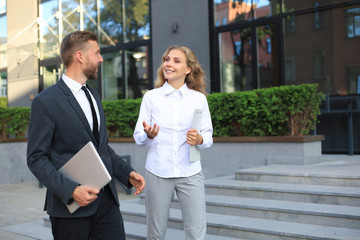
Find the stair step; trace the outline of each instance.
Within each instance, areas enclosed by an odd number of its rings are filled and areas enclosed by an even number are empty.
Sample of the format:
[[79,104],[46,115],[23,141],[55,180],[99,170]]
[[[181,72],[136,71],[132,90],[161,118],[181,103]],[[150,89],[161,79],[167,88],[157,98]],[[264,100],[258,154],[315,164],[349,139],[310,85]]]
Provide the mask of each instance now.
[[[126,234],[126,239],[129,240],[140,240],[138,239],[145,240],[146,238],[146,225],[132,222],[129,222],[125,221],[124,223]],[[166,232],[165,240],[181,240],[185,239],[184,231],[176,229],[168,228]],[[205,239],[208,240],[240,240],[242,239],[223,236],[208,234],[207,233]]]
[[[206,200],[206,208],[208,213],[214,213],[238,216],[259,218],[302,223],[322,225],[360,229],[360,207],[335,205],[326,204],[308,203],[289,201],[274,200],[250,198],[246,198],[229,196],[212,195],[208,194],[205,196]],[[180,205],[178,199],[175,194],[171,207],[179,209]],[[141,195],[139,203],[145,204],[144,196]]]
[[[237,238],[264,240],[283,239],[287,240],[294,239],[335,239],[340,240],[359,239],[360,234],[360,230],[354,229],[307,224],[279,221],[256,218],[243,217],[211,213],[207,213],[208,234],[218,235]],[[122,213],[125,221],[141,223],[145,224],[145,206],[141,204],[139,200],[129,200],[121,203]],[[182,224],[181,213],[179,209],[170,209],[170,215],[168,225],[169,228],[179,229],[183,228]]]
[[[235,171],[235,180],[270,182],[287,183],[314,185],[328,185],[332,186],[355,187],[360,187],[360,177],[358,173],[359,169],[357,166],[350,170],[348,166],[346,166],[346,170],[341,171],[341,164],[335,162],[333,163],[311,165],[271,165],[239,170]],[[321,166],[321,171],[316,169]]]
[[223,177],[205,180],[206,194],[212,194],[232,196],[237,196],[249,198],[259,198],[277,200],[295,201],[313,203],[317,203],[352,206],[360,206],[360,188],[352,187],[326,186],[295,184],[272,183],[266,182],[256,182],[235,180],[233,175]]

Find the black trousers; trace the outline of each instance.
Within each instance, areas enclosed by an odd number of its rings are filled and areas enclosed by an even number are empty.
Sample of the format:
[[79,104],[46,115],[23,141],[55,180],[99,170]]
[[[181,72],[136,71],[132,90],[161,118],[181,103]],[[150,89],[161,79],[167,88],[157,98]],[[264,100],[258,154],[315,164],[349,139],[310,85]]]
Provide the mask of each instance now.
[[108,187],[106,187],[104,191],[99,195],[100,199],[100,203],[98,208],[94,215],[88,217],[78,218],[58,218],[50,216],[50,219],[52,227],[52,233],[55,240],[125,240],[125,234],[123,220],[119,209],[114,200]]

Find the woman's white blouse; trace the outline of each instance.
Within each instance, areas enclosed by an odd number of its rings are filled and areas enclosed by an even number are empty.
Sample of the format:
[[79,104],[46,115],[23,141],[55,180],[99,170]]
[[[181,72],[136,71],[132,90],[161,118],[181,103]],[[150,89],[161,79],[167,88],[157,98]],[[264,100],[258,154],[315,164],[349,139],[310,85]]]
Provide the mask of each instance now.
[[[190,146],[186,141],[186,136],[187,132],[192,126],[193,115],[195,109],[203,109],[203,115],[200,133],[203,138],[203,143],[197,146],[199,150],[210,147],[213,143],[212,135],[213,131],[211,118],[205,94],[189,89],[185,83],[180,89],[176,90],[166,82],[163,86],[149,91],[145,94],[142,101],[138,120],[135,128],[134,135],[135,142],[139,145],[149,146],[146,163],[146,169],[157,176],[166,178],[175,177],[187,177],[201,172],[201,161],[190,162]],[[156,123],[160,128],[158,135],[153,139],[149,139],[144,131],[143,125],[143,121],[152,126]]]

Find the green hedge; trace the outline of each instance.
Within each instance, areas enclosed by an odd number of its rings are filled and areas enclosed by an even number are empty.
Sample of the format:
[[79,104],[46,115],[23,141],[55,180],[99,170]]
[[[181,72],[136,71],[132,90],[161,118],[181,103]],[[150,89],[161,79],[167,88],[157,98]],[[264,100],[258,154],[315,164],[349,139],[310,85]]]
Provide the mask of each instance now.
[[[213,124],[214,132],[214,137],[239,136],[287,136],[285,135],[298,136],[307,135],[315,127],[320,111],[320,104],[325,95],[319,92],[317,84],[304,84],[295,86],[285,86],[254,90],[250,91],[229,93],[214,93],[207,96]],[[107,120],[107,125],[109,136],[113,138],[120,137],[132,137],[133,132],[138,116],[141,99],[127,100],[103,101],[104,110]],[[30,108],[0,108],[0,118],[1,138],[21,138],[25,136],[30,114]]]
[[30,108],[28,107],[14,107],[6,108],[0,107],[0,130],[1,128],[0,136],[1,136],[0,140],[11,138],[25,138],[26,136],[28,125],[30,114]]
[[132,137],[133,133],[137,120],[141,103],[141,99],[137,99],[133,100],[134,99],[122,100],[106,101],[103,102],[103,106],[106,118],[109,137]]
[[243,92],[225,93],[218,93],[209,95],[208,100],[213,122],[214,132],[214,136],[283,136],[287,135],[296,136],[308,135],[314,128],[317,122],[317,118],[320,114],[320,105],[323,98],[324,100],[324,94],[320,93],[316,84],[303,84],[295,86],[285,86],[261,89]]

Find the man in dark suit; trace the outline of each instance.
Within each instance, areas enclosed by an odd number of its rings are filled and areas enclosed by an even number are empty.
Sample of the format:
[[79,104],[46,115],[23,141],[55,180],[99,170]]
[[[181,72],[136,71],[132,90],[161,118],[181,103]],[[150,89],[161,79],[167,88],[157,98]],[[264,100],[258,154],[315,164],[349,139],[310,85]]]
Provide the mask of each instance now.
[[[97,79],[98,68],[103,61],[95,34],[87,31],[76,31],[65,36],[61,45],[60,53],[66,72],[57,83],[39,94],[32,103],[28,137],[27,160],[29,168],[42,184],[47,187],[45,209],[50,216],[54,239],[75,240],[90,239],[95,240],[99,239],[110,240],[125,239],[123,220],[119,208],[119,202],[114,181],[114,177],[124,184],[129,187],[134,186],[136,190],[135,195],[139,194],[144,188],[145,184],[144,178],[118,156],[108,144],[108,139],[105,118],[100,97],[95,90],[86,85],[87,79]],[[89,141],[93,143],[112,178],[111,182],[102,189],[98,190],[88,186],[84,186],[67,178],[57,171],[61,167]],[[65,205],[75,201],[82,206],[71,215]]]

